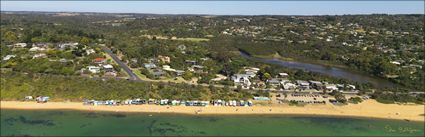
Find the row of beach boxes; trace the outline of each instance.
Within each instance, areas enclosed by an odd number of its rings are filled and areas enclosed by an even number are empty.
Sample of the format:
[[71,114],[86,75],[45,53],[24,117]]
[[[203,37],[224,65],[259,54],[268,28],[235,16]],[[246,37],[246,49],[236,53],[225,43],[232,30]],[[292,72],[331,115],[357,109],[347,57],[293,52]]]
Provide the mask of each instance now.
[[100,101],[94,100],[86,100],[82,103],[85,105],[95,105],[93,106],[102,105],[133,105],[150,104],[163,105],[180,106],[178,105],[185,106],[207,106],[211,105],[216,106],[252,106],[253,104],[251,100],[246,101],[242,100],[238,101],[234,100],[226,101],[222,100],[206,101],[187,101],[171,100],[165,99],[159,100],[151,99],[147,100],[143,99],[135,99],[131,100],[123,100],[125,101],[113,100]]

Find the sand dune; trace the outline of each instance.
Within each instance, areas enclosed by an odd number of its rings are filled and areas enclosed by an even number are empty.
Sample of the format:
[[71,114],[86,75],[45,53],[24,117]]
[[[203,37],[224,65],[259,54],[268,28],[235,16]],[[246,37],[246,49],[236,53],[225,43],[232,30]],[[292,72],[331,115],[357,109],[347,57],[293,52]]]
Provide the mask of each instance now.
[[144,105],[116,106],[86,106],[79,102],[49,102],[44,104],[33,102],[5,101],[1,101],[1,109],[71,109],[75,110],[98,111],[125,112],[139,112],[162,113],[172,113],[195,114],[201,115],[228,114],[236,115],[241,114],[276,114],[317,115],[340,116],[347,116],[362,117],[407,120],[416,121],[425,121],[425,115],[424,117],[425,110],[424,105],[410,105],[388,104],[382,104],[372,100],[367,100],[359,104],[351,104],[343,106],[335,106],[330,104],[324,105],[307,105],[302,107],[283,105],[260,106],[246,107],[231,107],[219,106],[197,107],[175,106]]

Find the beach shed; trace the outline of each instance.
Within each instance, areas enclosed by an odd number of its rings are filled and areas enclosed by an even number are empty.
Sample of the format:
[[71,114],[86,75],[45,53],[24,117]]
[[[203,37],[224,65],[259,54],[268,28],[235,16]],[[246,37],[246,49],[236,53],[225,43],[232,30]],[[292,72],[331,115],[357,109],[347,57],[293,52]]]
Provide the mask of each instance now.
[[167,99],[164,99],[160,100],[160,105],[168,105],[169,100]]
[[45,96],[38,96],[36,99],[37,103],[46,103],[49,99],[49,97]]
[[171,103],[171,105],[176,106],[180,104],[180,101],[176,100],[172,100]]
[[25,96],[25,100],[33,100],[33,96]]

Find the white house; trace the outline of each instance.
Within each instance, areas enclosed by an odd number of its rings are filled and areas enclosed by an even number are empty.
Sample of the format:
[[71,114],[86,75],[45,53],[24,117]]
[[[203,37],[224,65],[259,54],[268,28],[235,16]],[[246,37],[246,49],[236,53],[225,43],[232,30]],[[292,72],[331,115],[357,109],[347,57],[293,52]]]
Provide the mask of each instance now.
[[216,78],[211,79],[211,81],[219,81],[227,79],[227,77],[223,75],[219,74],[216,74]]
[[402,64],[400,62],[396,61],[392,61],[389,63],[393,64],[398,65]]
[[297,80],[296,82],[299,87],[303,89],[309,89],[310,87],[310,83],[306,81],[301,80]]
[[334,84],[326,84],[325,87],[327,90],[332,91],[337,91],[338,89],[336,85]]
[[288,90],[297,88],[297,86],[295,84],[288,82],[281,84],[283,85],[283,89]]
[[45,51],[46,49],[42,47],[33,47],[28,50],[32,52],[41,51]]
[[251,71],[247,71],[246,74],[247,76],[248,74],[249,78],[254,78],[256,76],[256,72]]
[[96,52],[95,51],[94,49],[87,49],[86,52],[87,55],[89,55]]
[[285,73],[279,73],[279,76],[283,78],[285,78],[289,77],[289,74]]
[[242,85],[243,88],[247,88],[250,87],[251,83],[251,81],[249,79],[249,75],[245,74],[236,74],[232,76],[232,80],[234,81],[235,85]]
[[94,66],[88,66],[88,70],[92,73],[99,73],[100,71],[100,67]]
[[273,78],[269,80],[267,80],[267,82],[268,84],[274,87],[276,87],[280,86],[281,82],[281,79],[277,78]]
[[25,43],[17,43],[12,46],[15,48],[24,48],[28,45]]
[[16,57],[16,55],[7,55],[2,59],[5,61],[10,60],[12,58]]
[[151,69],[156,68],[156,65],[152,63],[144,63],[143,66],[147,69]]
[[74,48],[80,43],[62,43],[58,45],[58,48],[62,50],[66,48]]
[[33,43],[32,46],[33,47],[46,48],[48,47],[48,43]]
[[168,71],[175,71],[175,69],[173,69],[168,65],[164,65],[162,66],[163,70]]
[[33,57],[33,59],[40,58],[45,58],[48,56],[44,53],[38,53],[40,54],[35,54]]
[[103,65],[104,70],[108,72],[112,72],[113,70],[113,66],[109,64],[105,64],[107,65]]

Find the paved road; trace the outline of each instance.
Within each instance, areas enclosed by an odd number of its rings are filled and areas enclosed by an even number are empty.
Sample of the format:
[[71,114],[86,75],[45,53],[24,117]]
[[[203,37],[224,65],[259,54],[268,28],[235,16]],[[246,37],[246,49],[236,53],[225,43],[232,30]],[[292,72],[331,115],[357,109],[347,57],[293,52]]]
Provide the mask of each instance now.
[[105,46],[102,46],[102,50],[108,54],[118,65],[120,65],[121,69],[122,67],[126,73],[130,76],[130,80],[141,81],[143,80],[139,79],[135,73],[124,63],[114,54],[113,54],[111,50]]

